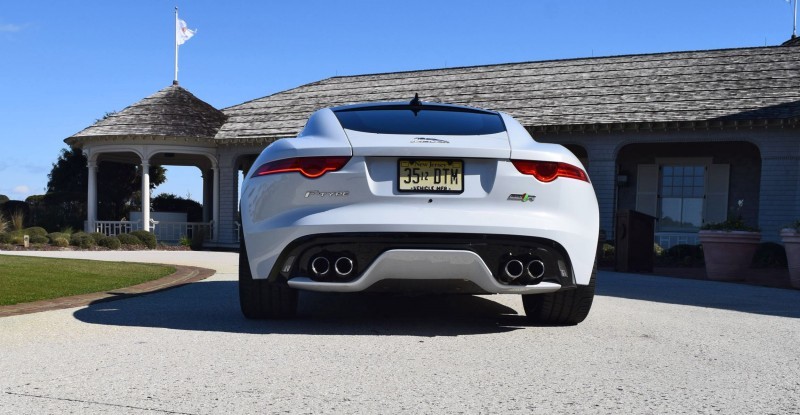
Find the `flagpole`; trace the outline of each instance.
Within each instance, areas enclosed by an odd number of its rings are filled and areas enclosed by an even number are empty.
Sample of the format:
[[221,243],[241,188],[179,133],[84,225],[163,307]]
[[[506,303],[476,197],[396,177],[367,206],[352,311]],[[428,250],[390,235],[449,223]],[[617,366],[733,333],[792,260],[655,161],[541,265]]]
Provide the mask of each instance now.
[[793,31],[792,38],[796,38],[797,36],[797,4],[798,0],[794,0],[794,12]]
[[173,85],[178,85],[178,8],[176,5],[175,10],[175,23],[174,27],[175,35],[175,57],[174,76]]

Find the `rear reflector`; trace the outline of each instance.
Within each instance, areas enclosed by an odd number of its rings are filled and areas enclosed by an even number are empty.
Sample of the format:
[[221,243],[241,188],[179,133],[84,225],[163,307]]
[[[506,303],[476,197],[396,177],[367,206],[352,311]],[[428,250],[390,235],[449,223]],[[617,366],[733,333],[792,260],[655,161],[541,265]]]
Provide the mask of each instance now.
[[262,165],[253,173],[252,177],[281,173],[298,172],[304,176],[312,179],[320,177],[328,172],[339,170],[345,166],[350,159],[349,155],[348,157],[316,157],[294,158],[273,161]]
[[566,163],[541,161],[521,160],[511,160],[518,171],[524,174],[533,176],[538,180],[542,182],[551,182],[560,177],[576,179],[589,182],[587,174],[580,168]]

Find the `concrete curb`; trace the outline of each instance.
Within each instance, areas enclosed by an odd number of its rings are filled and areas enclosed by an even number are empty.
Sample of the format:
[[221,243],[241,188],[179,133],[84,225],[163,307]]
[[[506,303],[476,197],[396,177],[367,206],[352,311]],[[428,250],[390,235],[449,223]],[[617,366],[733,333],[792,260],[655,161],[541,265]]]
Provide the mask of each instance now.
[[19,315],[45,311],[86,306],[93,303],[100,302],[119,300],[166,290],[202,280],[214,275],[217,271],[204,268],[176,265],[168,265],[176,267],[176,272],[162,278],[133,286],[105,292],[100,292],[17,304],[5,306],[0,306],[0,317]]

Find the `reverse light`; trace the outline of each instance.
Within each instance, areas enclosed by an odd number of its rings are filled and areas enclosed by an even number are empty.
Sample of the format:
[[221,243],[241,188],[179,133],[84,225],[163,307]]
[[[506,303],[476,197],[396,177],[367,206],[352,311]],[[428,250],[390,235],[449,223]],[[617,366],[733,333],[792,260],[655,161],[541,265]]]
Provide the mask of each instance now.
[[587,174],[580,168],[566,163],[542,161],[520,160],[511,160],[514,165],[520,173],[533,176],[538,180],[545,183],[553,181],[559,177],[571,178],[589,182]]
[[253,173],[252,177],[262,176],[271,174],[282,173],[297,172],[308,178],[313,179],[323,176],[325,173],[339,170],[345,166],[350,159],[350,156],[340,157],[334,157],[324,156],[322,157],[314,157],[292,158],[273,161],[262,165]]

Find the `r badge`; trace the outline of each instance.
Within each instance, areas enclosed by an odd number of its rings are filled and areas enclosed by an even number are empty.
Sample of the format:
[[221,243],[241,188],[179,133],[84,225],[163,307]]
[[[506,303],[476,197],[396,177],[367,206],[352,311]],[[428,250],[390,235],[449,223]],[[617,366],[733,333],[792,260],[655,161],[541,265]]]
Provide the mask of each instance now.
[[529,202],[533,202],[536,197],[535,195],[529,195],[526,193],[522,194],[510,194],[507,200],[512,201]]

